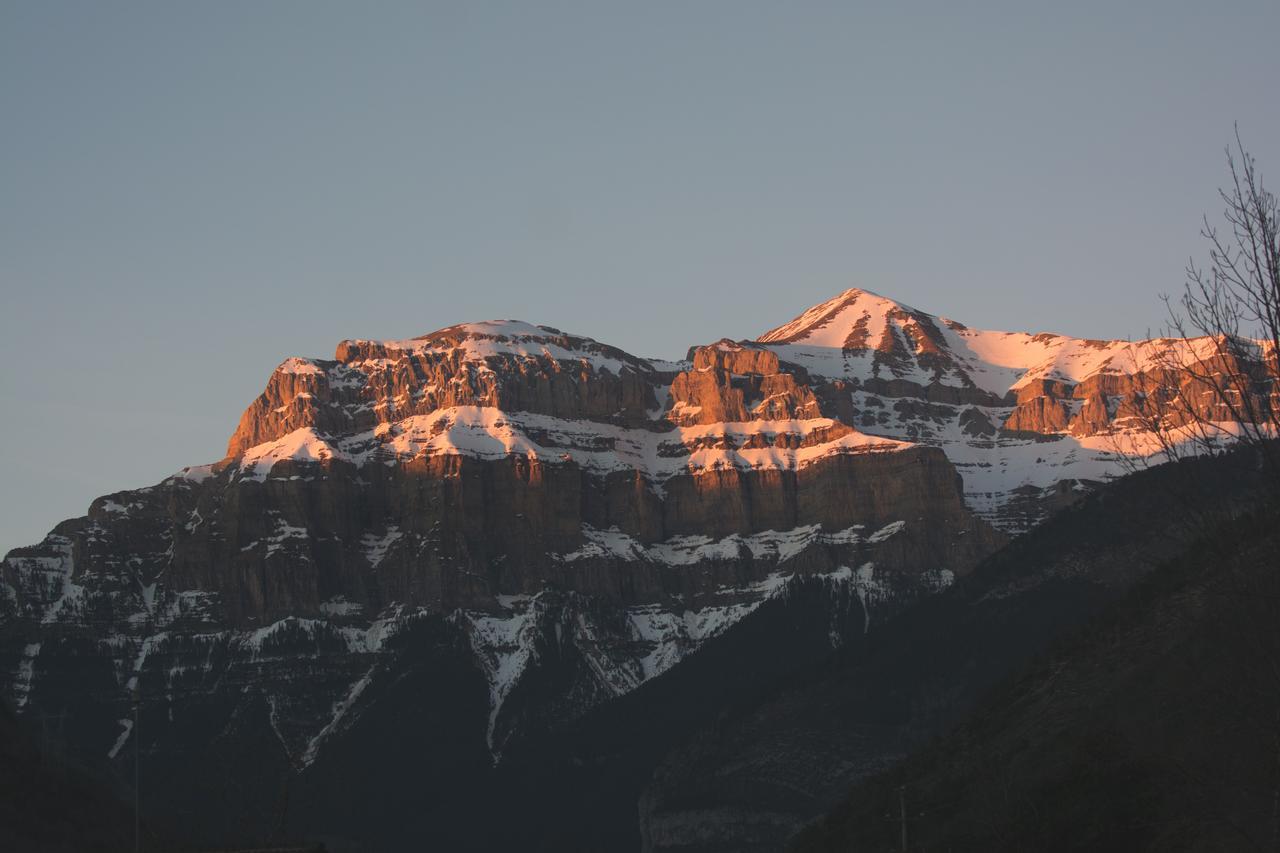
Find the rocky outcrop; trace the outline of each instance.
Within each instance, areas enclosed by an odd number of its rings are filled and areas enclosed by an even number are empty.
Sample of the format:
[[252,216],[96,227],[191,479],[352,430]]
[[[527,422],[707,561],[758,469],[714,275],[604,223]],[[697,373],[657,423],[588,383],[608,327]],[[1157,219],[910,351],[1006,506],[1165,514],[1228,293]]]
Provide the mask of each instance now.
[[515,322],[459,325],[410,341],[387,342],[347,340],[338,345],[335,361],[288,358],[272,375],[265,390],[245,412],[227,446],[228,457],[310,426],[323,433],[339,434],[371,429],[378,425],[455,406],[482,406],[538,413],[564,418],[640,424],[649,420],[647,413],[658,406],[653,392],[671,373],[612,347],[547,328]]
[[692,368],[676,375],[670,386],[671,410],[670,421],[682,425],[690,425],[735,422],[798,420],[822,417],[821,408],[809,384],[809,378],[802,369],[790,366],[784,371],[776,354],[762,347],[722,341],[710,346],[694,348],[691,352]]
[[[63,595],[64,583],[103,593],[92,605],[99,619],[124,623],[170,596],[199,595],[201,620],[236,627],[267,624],[290,617],[321,618],[334,606],[372,616],[399,605],[447,613],[459,608],[488,608],[497,596],[534,595],[549,587],[572,589],[620,605],[681,601],[695,605],[724,588],[759,582],[778,569],[778,556],[752,550],[754,541],[801,528],[844,533],[849,545],[897,522],[910,532],[877,543],[874,561],[888,571],[912,574],[928,569],[962,573],[1000,539],[965,509],[953,467],[932,447],[906,450],[834,457],[796,470],[710,469],[669,478],[658,492],[632,471],[596,476],[572,462],[553,464],[516,456],[490,461],[458,455],[429,457],[394,467],[281,462],[266,480],[243,478],[232,464],[204,478],[175,477],[154,488],[100,498],[87,517],[62,524],[41,551],[13,552],[4,575],[19,595],[23,614],[34,620],[83,614],[89,600]],[[699,572],[687,569],[688,559],[664,563],[664,550],[689,537],[722,544]],[[814,553],[795,564],[830,571],[841,565],[840,548],[819,547],[814,537]],[[63,558],[74,568],[66,577],[49,577],[46,567]],[[593,532],[604,531],[620,545],[614,550],[594,547]]]
[[[1061,506],[1063,496],[1078,496],[1093,484],[1130,469],[1119,457],[1148,454],[1186,439],[1177,431],[1193,423],[1266,419],[1278,403],[1276,358],[1266,342],[1231,342],[1204,338],[1191,340],[1106,341],[1062,336],[981,331],[955,321],[935,317],[863,290],[849,290],[760,337],[758,342],[777,353],[782,370],[803,369],[823,413],[868,433],[941,447],[963,476],[967,504],[989,521],[1008,532],[1024,532]],[[1232,375],[1244,380],[1227,399],[1213,391],[1202,377]],[[1150,432],[1158,425],[1163,436],[1157,441]]]
[[[1236,356],[1215,354],[1200,358],[1187,357],[1181,371],[1159,365],[1132,373],[1097,373],[1075,383],[1063,380],[1036,380],[1016,389],[1016,405],[1002,426],[1006,431],[1050,436],[1064,433],[1083,438],[1140,430],[1157,423],[1170,430],[1194,423],[1232,423],[1249,415],[1265,421],[1276,404],[1273,378],[1262,361],[1246,362]],[[1207,377],[1242,376],[1238,383]]]

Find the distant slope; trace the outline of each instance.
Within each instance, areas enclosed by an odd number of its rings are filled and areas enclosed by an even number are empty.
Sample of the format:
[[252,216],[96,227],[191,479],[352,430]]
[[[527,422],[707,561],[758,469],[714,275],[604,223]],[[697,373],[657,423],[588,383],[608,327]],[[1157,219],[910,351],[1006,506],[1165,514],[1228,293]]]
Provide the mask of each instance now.
[[909,760],[853,788],[835,810],[795,841],[795,851],[900,850],[900,795],[906,800],[910,850],[984,851],[1139,850],[1236,851],[1273,849],[1280,840],[1280,514],[1274,508],[1221,524],[1020,677],[998,691],[954,731]]

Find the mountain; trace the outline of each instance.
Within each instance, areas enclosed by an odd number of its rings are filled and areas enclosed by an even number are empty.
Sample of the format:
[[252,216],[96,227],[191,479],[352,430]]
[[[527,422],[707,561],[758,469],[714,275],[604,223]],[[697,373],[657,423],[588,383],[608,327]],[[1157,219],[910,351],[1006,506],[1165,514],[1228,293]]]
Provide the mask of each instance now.
[[[39,545],[10,552],[0,574],[0,692],[24,718],[58,713],[71,753],[121,775],[137,737],[152,784],[148,814],[210,843],[278,840],[319,825],[337,850],[370,838],[369,811],[431,796],[438,831],[464,841],[474,813],[457,797],[511,780],[511,799],[541,782],[523,761],[651,686],[686,682],[690,671],[730,692],[748,690],[753,663],[775,673],[869,641],[874,627],[966,577],[985,556],[1125,468],[1121,456],[1156,449],[1142,431],[1154,388],[1200,402],[1185,376],[1168,374],[1158,356],[1175,342],[1126,343],[976,331],[861,290],[850,290],[754,340],[695,346],[681,362],[639,358],[585,337],[516,321],[462,324],[407,341],[342,341],[332,360],[288,358],[244,413],[221,462],[187,468],[156,486],[99,497],[84,517],[60,523]],[[710,675],[699,661],[735,659],[726,649],[744,642],[755,657]],[[353,774],[384,779],[359,796],[339,781]],[[129,712],[135,692],[143,704],[137,733]],[[790,625],[799,632],[785,643],[768,626]]]

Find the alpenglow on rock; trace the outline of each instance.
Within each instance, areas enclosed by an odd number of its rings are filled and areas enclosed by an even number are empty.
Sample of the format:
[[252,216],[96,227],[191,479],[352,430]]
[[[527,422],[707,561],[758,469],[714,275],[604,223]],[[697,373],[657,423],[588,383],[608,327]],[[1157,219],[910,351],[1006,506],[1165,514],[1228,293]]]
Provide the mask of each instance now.
[[0,580],[0,688],[23,714],[62,714],[81,753],[115,763],[134,734],[129,699],[135,688],[144,698],[142,735],[175,813],[203,795],[190,755],[225,755],[228,737],[263,756],[267,790],[285,776],[318,785],[360,728],[407,701],[396,692],[419,676],[452,686],[413,701],[458,722],[457,747],[499,762],[505,750],[559,727],[663,674],[804,579],[819,579],[831,593],[831,645],[962,575],[991,550],[1096,482],[1118,473],[1117,448],[1150,452],[1138,429],[1161,342],[1123,343],[974,330],[860,290],[849,290],[752,341],[723,341],[692,348],[683,362],[640,358],[588,338],[515,321],[461,324],[409,341],[342,341],[333,360],[290,358],[278,367],[242,417],[222,461],[184,469],[156,486],[99,497],[84,517],[63,522],[40,544],[9,553]]

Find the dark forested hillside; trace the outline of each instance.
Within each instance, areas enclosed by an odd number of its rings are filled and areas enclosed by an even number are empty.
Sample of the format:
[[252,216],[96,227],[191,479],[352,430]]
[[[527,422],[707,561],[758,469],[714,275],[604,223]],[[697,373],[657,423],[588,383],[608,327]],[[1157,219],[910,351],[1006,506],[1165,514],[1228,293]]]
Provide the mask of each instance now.
[[[959,723],[992,688],[1072,636],[1096,630],[1087,626],[1112,605],[1145,613],[1139,598],[1126,605],[1131,588],[1161,565],[1184,556],[1203,532],[1256,505],[1257,474],[1248,458],[1237,456],[1164,466],[1118,481],[997,553],[946,594],[926,600],[883,625],[872,627],[865,644],[848,648],[822,676],[780,689],[761,700],[734,706],[663,758],[640,801],[640,820],[647,850],[777,850],[800,825],[835,805],[859,781],[883,772]],[[879,801],[868,803],[859,793],[852,840],[897,839]],[[1176,623],[1149,626],[1147,635],[1154,650],[1194,661],[1195,644]],[[1260,565],[1277,552],[1264,523],[1249,515],[1257,540],[1250,552]],[[1019,750],[1043,743],[1037,720],[1025,720]],[[1254,659],[1238,648],[1237,677],[1243,679]],[[836,828],[830,849],[848,850],[849,840]],[[1141,729],[1147,709],[1131,708],[1131,723]]]
[[1057,643],[1022,674],[1005,683],[959,726],[905,761],[855,786],[826,818],[803,833],[793,846],[796,851],[901,851],[904,813],[909,851],[1166,850],[1222,851],[1273,850],[1280,841],[1280,512],[1263,506],[1234,519],[1201,520],[1198,539],[1081,629]]
[[60,758],[48,742],[42,746],[8,709],[0,705],[0,839],[4,850],[25,853],[112,853],[133,849],[134,827],[132,808],[119,800],[104,781],[94,778]]

